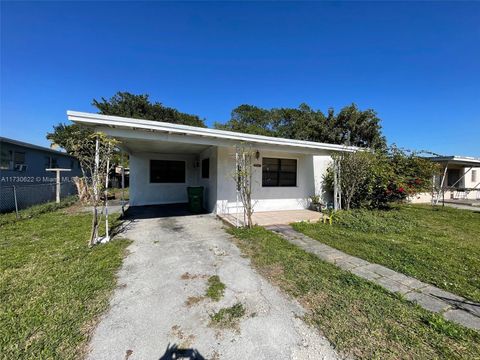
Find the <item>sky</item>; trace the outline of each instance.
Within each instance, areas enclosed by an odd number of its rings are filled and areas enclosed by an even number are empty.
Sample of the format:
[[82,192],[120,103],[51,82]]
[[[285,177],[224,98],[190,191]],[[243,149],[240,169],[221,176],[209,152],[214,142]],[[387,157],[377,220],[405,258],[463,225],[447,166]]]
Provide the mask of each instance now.
[[118,91],[149,94],[152,100],[204,118],[207,125],[228,120],[232,109],[244,103],[266,108],[295,107],[304,102],[325,112],[332,107],[337,110],[354,102],[362,109],[371,108],[378,112],[388,142],[408,149],[427,150],[444,155],[480,156],[480,2],[215,2],[171,3],[157,2],[9,2],[1,1],[0,135],[48,147],[45,135],[56,124],[67,121],[66,110],[96,112],[91,99],[109,98]]

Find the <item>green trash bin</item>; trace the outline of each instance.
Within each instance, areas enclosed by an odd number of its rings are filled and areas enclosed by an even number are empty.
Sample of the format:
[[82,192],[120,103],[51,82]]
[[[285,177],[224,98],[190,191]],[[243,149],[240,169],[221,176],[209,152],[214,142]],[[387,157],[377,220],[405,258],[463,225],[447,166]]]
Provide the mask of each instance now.
[[202,187],[187,187],[188,200],[189,210],[193,213],[201,213],[203,210],[203,196],[204,188]]

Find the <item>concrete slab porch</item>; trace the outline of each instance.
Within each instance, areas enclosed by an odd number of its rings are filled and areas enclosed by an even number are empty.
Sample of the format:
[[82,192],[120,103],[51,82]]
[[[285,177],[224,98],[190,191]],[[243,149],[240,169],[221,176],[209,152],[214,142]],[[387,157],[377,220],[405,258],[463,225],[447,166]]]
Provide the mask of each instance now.
[[[302,210],[290,210],[278,211],[256,212],[255,211],[252,217],[254,224],[261,226],[280,225],[287,225],[296,222],[304,221],[311,222],[315,222],[320,220],[324,217],[322,213],[310,210],[304,209]],[[237,219],[239,225],[243,225],[243,211],[238,214],[219,214],[218,217],[231,225],[236,226],[237,224]]]

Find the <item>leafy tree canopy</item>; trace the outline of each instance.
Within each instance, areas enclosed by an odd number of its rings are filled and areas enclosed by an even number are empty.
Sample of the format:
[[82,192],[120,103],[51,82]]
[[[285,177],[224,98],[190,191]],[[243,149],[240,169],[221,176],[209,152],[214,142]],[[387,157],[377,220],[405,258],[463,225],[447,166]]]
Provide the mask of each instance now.
[[[401,149],[394,145],[381,151],[360,151],[353,153],[340,153],[332,156],[338,163],[340,168],[339,181],[342,192],[342,203],[345,209],[356,208],[387,208],[390,203],[402,201],[419,193],[431,191],[432,184],[431,180],[433,175],[439,172],[438,165],[421,156],[427,151],[415,152]],[[324,179],[328,188],[333,191],[334,184],[333,173],[333,165],[327,169]]]
[[167,107],[158,102],[150,102],[149,95],[145,94],[136,95],[128,92],[118,92],[109,99],[101,98],[101,101],[94,99],[92,104],[98,109],[100,114],[127,117],[165,122],[195,126],[200,127],[205,127],[204,121],[199,118],[198,116],[180,112],[173,108]]
[[385,148],[387,142],[381,131],[380,120],[373,109],[361,110],[354,104],[345,107],[336,114],[333,109],[329,109],[326,115],[319,110],[315,110],[306,104],[302,104],[297,108],[284,108],[264,109],[250,105],[241,105],[233,110],[229,121],[224,124],[215,123],[214,126],[219,129],[296,139],[374,148]]
[[[151,103],[149,99],[149,95],[145,94],[136,95],[126,92],[118,92],[108,100],[102,97],[100,101],[94,99],[92,104],[98,109],[100,114],[144,119],[196,126],[201,127],[205,127],[204,121],[197,116],[180,112],[173,108],[163,106],[160,102]],[[80,141],[92,133],[89,129],[76,124],[60,124],[54,126],[52,133],[47,133],[47,139],[64,149],[70,154],[72,150],[70,145],[72,138],[76,138]]]

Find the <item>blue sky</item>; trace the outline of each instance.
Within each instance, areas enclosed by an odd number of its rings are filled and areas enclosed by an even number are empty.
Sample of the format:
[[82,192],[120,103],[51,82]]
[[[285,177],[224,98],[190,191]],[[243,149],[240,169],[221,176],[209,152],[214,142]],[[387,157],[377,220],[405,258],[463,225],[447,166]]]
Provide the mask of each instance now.
[[228,120],[232,109],[244,103],[267,107],[297,106],[303,102],[325,111],[330,107],[338,109],[355,101],[361,108],[374,108],[380,115],[387,140],[407,148],[431,150],[443,154],[480,156],[480,2],[430,2],[278,3],[272,2],[220,3],[32,2],[1,2],[1,135],[42,145],[48,145],[44,135],[57,123],[66,121],[65,110],[96,111],[91,105],[92,98],[109,97],[119,90],[150,94],[152,99],[205,118],[208,124]]

